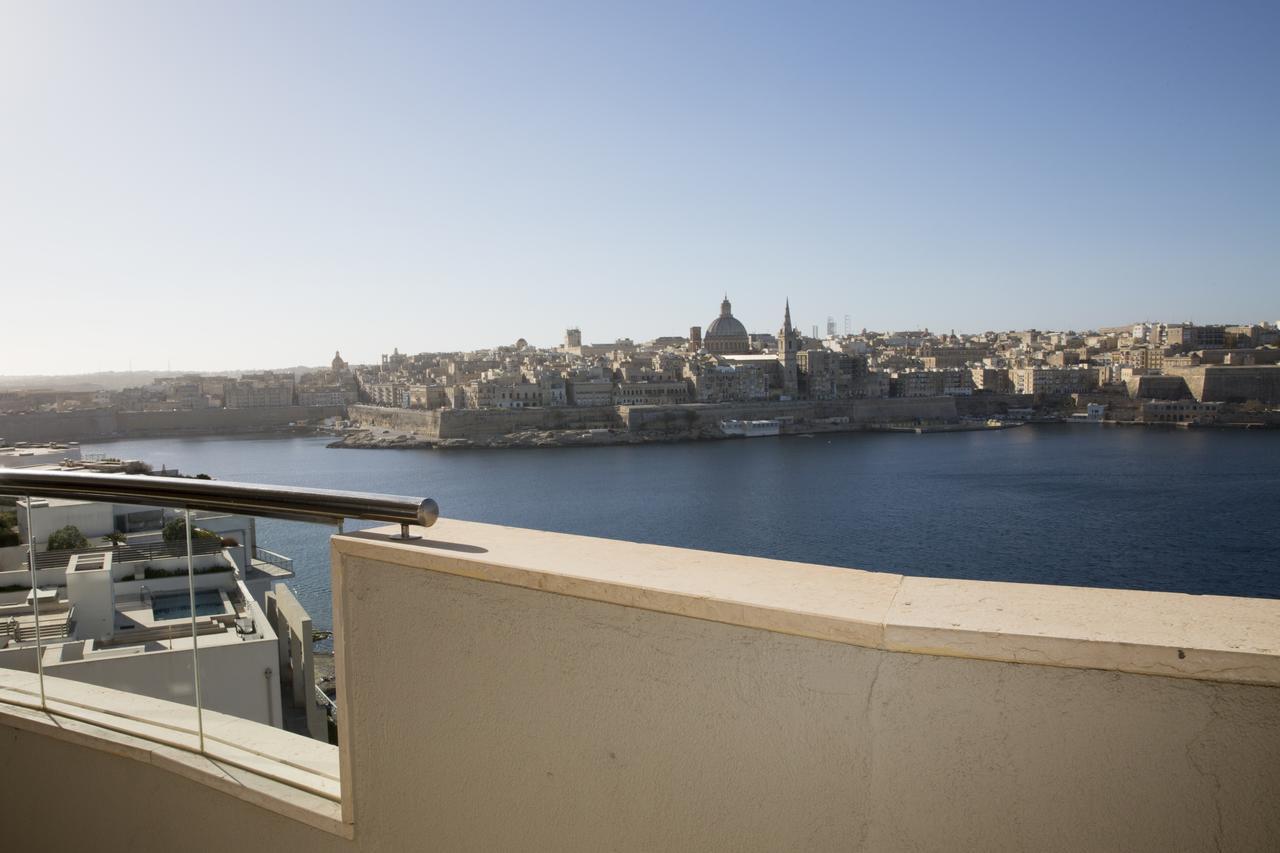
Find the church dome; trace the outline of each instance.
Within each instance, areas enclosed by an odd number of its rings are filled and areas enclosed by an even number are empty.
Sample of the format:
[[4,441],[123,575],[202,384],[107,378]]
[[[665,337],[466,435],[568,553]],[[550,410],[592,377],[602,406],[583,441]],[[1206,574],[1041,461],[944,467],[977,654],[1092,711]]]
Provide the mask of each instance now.
[[730,303],[727,297],[721,302],[721,314],[708,325],[704,334],[704,338],[719,337],[746,337],[748,333],[742,323],[732,316]]
[[722,302],[720,315],[708,325],[703,336],[704,347],[708,352],[722,354],[740,354],[750,352],[750,338],[744,325],[732,315],[730,303],[727,296]]
[[712,321],[704,333],[704,338],[721,337],[742,337],[748,334],[742,323],[732,316],[721,316]]

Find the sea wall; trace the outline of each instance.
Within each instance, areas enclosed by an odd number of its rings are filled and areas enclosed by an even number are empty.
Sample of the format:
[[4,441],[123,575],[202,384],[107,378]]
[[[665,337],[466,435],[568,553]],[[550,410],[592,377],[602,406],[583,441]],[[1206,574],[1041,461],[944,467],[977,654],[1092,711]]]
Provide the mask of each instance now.
[[349,407],[349,418],[365,428],[412,432],[428,439],[457,439],[486,440],[528,430],[552,430],[625,429],[636,433],[715,430],[723,419],[791,418],[799,426],[807,426],[824,419],[847,418],[850,425],[956,420],[956,401],[950,397],[823,401],[755,402],[712,404],[648,405],[605,407],[556,407],[548,408],[465,410],[415,410],[361,405]]
[[210,409],[160,412],[129,412],[108,408],[71,412],[43,412],[0,415],[0,436],[7,441],[41,442],[54,441],[88,441],[114,438],[180,434],[203,434],[227,432],[247,432],[286,425],[290,423],[344,415],[344,408],[335,406],[306,407],[288,406],[238,409]]
[[0,437],[6,442],[47,442],[89,440],[112,437],[118,433],[117,409],[112,408],[100,408],[71,412],[35,412],[16,414],[0,414]]
[[1003,394],[982,392],[954,398],[958,414],[963,417],[990,417],[1007,414],[1010,408],[1031,408],[1035,403],[1034,395],[1026,394]]
[[466,438],[474,440],[497,437],[524,430],[552,430],[610,428],[621,428],[623,424],[615,407],[564,407],[513,409],[460,410],[418,410],[359,405],[349,407],[349,419],[362,426],[382,428],[405,432],[414,432],[432,439]]
[[164,412],[119,412],[118,419],[121,430],[125,435],[136,436],[155,434],[217,432],[239,432],[286,425],[290,423],[344,416],[345,408],[340,406],[283,406],[237,409],[216,409]]

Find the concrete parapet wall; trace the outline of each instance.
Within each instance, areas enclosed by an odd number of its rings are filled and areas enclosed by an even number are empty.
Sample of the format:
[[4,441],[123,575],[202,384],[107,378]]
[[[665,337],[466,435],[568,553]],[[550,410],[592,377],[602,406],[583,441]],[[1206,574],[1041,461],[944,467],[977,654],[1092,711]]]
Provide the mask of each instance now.
[[[1274,653],[1249,656],[1272,641],[1278,602],[910,578],[443,521],[417,546],[377,542],[371,534],[334,538],[339,678],[345,680],[340,740],[355,755],[355,826],[378,827],[388,849],[407,849],[427,838],[443,849],[716,850],[1250,851],[1280,848],[1280,697]],[[1249,670],[1269,684],[1229,683]],[[1124,672],[1129,665],[1180,677]]]
[[[210,712],[208,731],[252,750],[277,783],[131,734],[140,722],[181,719],[153,700],[117,693],[115,731],[2,703],[34,696],[31,673],[0,670],[0,755],[16,784],[5,790],[6,843],[20,850],[143,849],[239,848],[322,851],[475,850],[933,851],[1271,851],[1280,842],[1280,601],[916,578],[444,520],[416,540],[397,540],[397,527],[342,535],[332,539],[342,803],[318,803],[287,782],[298,777],[331,792],[330,746]],[[111,692],[63,681],[53,692],[93,709]],[[76,807],[72,820],[36,820],[53,790]]]

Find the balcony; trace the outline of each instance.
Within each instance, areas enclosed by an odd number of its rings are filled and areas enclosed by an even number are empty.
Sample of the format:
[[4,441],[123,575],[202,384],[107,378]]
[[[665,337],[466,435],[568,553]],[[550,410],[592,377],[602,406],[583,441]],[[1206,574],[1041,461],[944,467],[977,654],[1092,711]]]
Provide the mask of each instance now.
[[[137,695],[125,685],[63,683],[53,674],[0,669],[0,749],[6,769],[3,836],[16,849],[66,849],[93,844],[148,850],[235,847],[328,850],[1117,850],[1275,850],[1280,841],[1280,601],[908,577],[444,520],[404,540],[400,526],[333,534],[331,556],[337,696],[336,747],[230,713]],[[54,794],[74,807],[75,820],[36,820]]]

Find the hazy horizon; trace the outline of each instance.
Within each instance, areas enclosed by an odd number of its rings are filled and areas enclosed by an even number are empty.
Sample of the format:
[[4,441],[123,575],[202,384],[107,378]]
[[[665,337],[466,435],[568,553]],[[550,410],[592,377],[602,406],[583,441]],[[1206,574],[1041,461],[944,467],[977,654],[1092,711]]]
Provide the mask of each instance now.
[[336,347],[352,363],[373,363],[382,351],[470,351],[517,340],[552,347],[572,325],[591,341],[678,335],[712,320],[725,290],[749,330],[776,330],[786,297],[801,331],[849,315],[853,329],[1084,329],[1101,317],[1207,322],[1280,321],[1280,50],[1280,5],[1267,3],[893,4],[477,4],[31,3],[0,3],[0,272],[7,316],[0,375],[53,376],[124,370],[223,371],[327,362]]
[[[192,374],[237,374],[273,370],[326,370],[334,354],[330,351],[327,358],[308,364],[302,362],[269,365],[265,364],[245,365],[231,367],[207,365],[188,368],[145,366],[135,366],[122,369],[81,370],[58,373],[8,373],[0,371],[0,380],[33,379],[87,378],[95,376],[130,374],[176,375],[181,373]],[[339,348],[344,360],[351,364],[378,364],[382,354],[388,354],[396,349],[405,354],[481,351],[514,345],[515,341],[505,341],[468,347],[458,350],[423,349],[393,345],[384,348],[368,359],[355,359]],[[1034,330],[1047,333],[1062,332],[1088,333],[1107,328],[1120,328],[1143,322],[1185,322],[1166,320],[1144,319],[1126,323],[1109,323],[1076,328],[1024,327],[1006,329],[954,330],[957,335],[970,335],[988,332],[1004,333]],[[1277,321],[1264,318],[1246,318],[1248,319],[1196,321],[1208,325],[1228,325],[1267,322],[1280,325]],[[551,349],[563,344],[562,336],[553,341],[545,342],[526,340],[534,348]],[[644,342],[668,335],[682,335],[680,330],[644,336],[626,336],[637,342]],[[919,331],[924,329],[873,329],[868,328],[869,332],[887,333],[892,332]],[[929,329],[934,334],[949,334],[953,331],[949,326]],[[584,334],[584,343],[611,343],[615,340],[591,340]],[[774,334],[777,330],[751,329],[751,334],[764,333]],[[820,336],[825,336],[825,317],[819,329]],[[807,336],[811,329],[806,326],[800,329]],[[842,318],[836,317],[837,325],[842,326]],[[863,330],[856,328],[852,333],[857,334]],[[843,334],[842,328],[838,328],[838,334]]]

